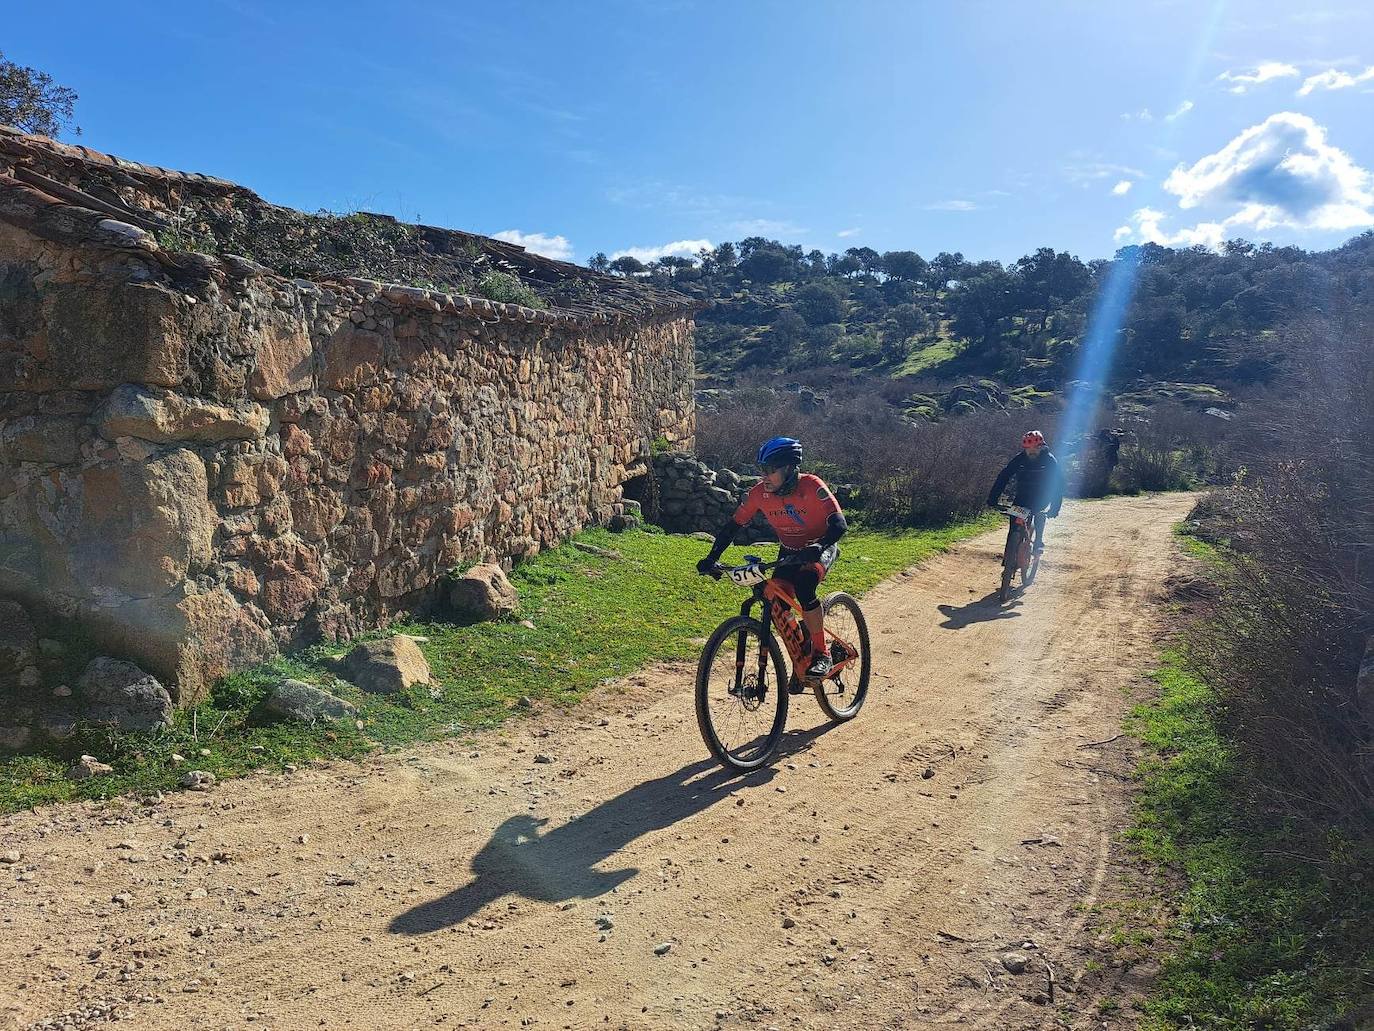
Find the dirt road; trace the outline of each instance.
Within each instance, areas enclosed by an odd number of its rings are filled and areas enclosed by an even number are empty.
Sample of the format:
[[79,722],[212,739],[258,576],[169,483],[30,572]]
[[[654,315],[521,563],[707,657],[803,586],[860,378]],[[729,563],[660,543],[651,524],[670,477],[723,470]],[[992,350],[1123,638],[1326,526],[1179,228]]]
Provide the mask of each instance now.
[[[0,820],[0,854],[17,849],[22,859],[0,867],[0,1027],[89,1026],[116,1012],[134,1028],[484,1027],[621,1028],[900,1028],[957,1023],[983,1028],[1102,1027],[1089,986],[1076,984],[1088,955],[1083,910],[1114,884],[1114,835],[1123,825],[1130,740],[1112,738],[1151,658],[1161,620],[1159,585],[1178,562],[1169,531],[1191,500],[1179,495],[1070,504],[1052,529],[1042,576],[1024,599],[1002,608],[992,599],[1001,534],[988,535],[882,585],[864,599],[876,653],[873,691],[858,720],[832,730],[809,695],[792,709],[785,757],[765,773],[733,780],[708,763],[693,717],[690,668],[658,669],[596,695],[571,714],[538,715],[467,744],[446,743],[369,761],[253,778],[154,802],[58,807]],[[1059,980],[1054,1005],[1045,1004],[1046,959]],[[1030,960],[1019,976],[1002,963],[1010,949]]]

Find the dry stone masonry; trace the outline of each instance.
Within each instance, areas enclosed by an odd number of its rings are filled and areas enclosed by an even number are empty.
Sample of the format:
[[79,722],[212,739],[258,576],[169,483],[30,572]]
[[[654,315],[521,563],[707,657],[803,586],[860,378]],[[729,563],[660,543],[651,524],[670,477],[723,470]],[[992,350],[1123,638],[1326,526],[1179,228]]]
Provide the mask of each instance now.
[[[186,704],[224,673],[299,640],[346,638],[434,600],[454,566],[518,560],[619,512],[622,483],[649,471],[650,441],[692,446],[692,307],[683,299],[525,253],[512,245],[425,227],[426,239],[497,267],[564,300],[541,309],[358,278],[294,279],[242,257],[177,250],[162,244],[174,213],[188,207],[244,220],[279,212],[248,191],[220,180],[149,167],[0,128],[0,594],[41,615],[80,622],[107,654],[139,664]],[[0,627],[0,678],[14,682],[37,645],[22,628]]]

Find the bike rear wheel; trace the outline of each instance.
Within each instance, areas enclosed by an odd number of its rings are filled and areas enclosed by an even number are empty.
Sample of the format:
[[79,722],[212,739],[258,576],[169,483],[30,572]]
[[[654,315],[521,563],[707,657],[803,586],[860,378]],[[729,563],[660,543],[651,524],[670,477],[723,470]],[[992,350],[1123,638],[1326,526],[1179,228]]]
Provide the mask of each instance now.
[[850,660],[845,667],[833,675],[815,683],[814,690],[818,702],[829,718],[838,722],[848,721],[857,715],[866,698],[871,674],[871,653],[868,630],[865,617],[856,599],[844,592],[834,592],[823,600],[822,605],[827,632],[848,644],[859,652],[858,657]]
[[765,639],[760,621],[738,615],[722,623],[707,641],[699,662],[696,680],[695,703],[698,726],[704,741],[714,758],[728,768],[743,771],[756,769],[767,763],[774,753],[784,730],[788,706],[785,667],[777,641],[770,635]]

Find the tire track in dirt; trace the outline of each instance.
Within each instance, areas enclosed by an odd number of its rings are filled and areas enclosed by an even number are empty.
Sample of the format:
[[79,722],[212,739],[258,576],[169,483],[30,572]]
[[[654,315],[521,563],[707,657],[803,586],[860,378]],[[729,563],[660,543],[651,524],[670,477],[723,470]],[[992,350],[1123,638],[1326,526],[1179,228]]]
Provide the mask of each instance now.
[[[209,795],[175,795],[155,804],[70,805],[0,819],[0,847],[21,851],[28,880],[0,873],[0,1027],[26,1027],[109,1003],[140,1028],[321,1027],[901,1028],[955,1023],[986,1028],[1052,1027],[1056,1012],[1036,1002],[1045,955],[1070,986],[1088,947],[1082,910],[1108,889],[1126,802],[1129,742],[1083,750],[1115,733],[1161,627],[1156,595],[1176,559],[1169,531],[1191,502],[1180,495],[1071,504],[1050,528],[1049,550],[1035,587],[1005,608],[986,598],[996,585],[999,530],[883,584],[864,598],[876,660],[871,697],[857,721],[832,729],[808,695],[795,700],[783,757],[769,770],[737,780],[712,767],[694,726],[690,667],[659,667],[599,693],[571,713],[539,715],[468,743],[448,742],[390,756],[226,783]],[[1015,977],[999,964],[1003,950],[1033,941],[1031,971]],[[1066,992],[1068,1022],[1100,1027],[1086,999]]]

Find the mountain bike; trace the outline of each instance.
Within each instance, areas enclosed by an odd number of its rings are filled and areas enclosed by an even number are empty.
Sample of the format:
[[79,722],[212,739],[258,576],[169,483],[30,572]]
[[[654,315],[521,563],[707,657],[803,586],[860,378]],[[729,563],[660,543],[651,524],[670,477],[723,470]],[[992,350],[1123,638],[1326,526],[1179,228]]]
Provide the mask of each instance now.
[[[821,600],[833,669],[823,678],[806,678],[805,671],[811,652],[810,635],[800,618],[802,611],[790,583],[769,577],[768,572],[787,561],[766,563],[758,556],[746,555],[744,566],[717,566],[712,575],[752,589],[739,614],[724,621],[708,639],[698,665],[695,688],[695,706],[699,729],[711,754],[725,767],[746,772],[761,767],[772,758],[784,731],[790,695],[802,693],[809,682],[823,711],[835,722],[845,722],[856,717],[866,698],[871,672],[871,654],[866,620],[856,599],[844,592],[833,592]],[[792,662],[789,671],[777,640],[781,639]],[[750,615],[755,606],[761,606],[760,619]]]
[[1037,573],[1040,557],[1033,549],[1033,514],[1030,509],[1015,505],[999,506],[999,510],[1011,518],[1012,523],[1002,558],[1002,573],[999,594],[999,602],[1004,603],[1010,599],[1013,579],[1019,570],[1021,578],[1021,586],[1023,590],[1032,584]]

